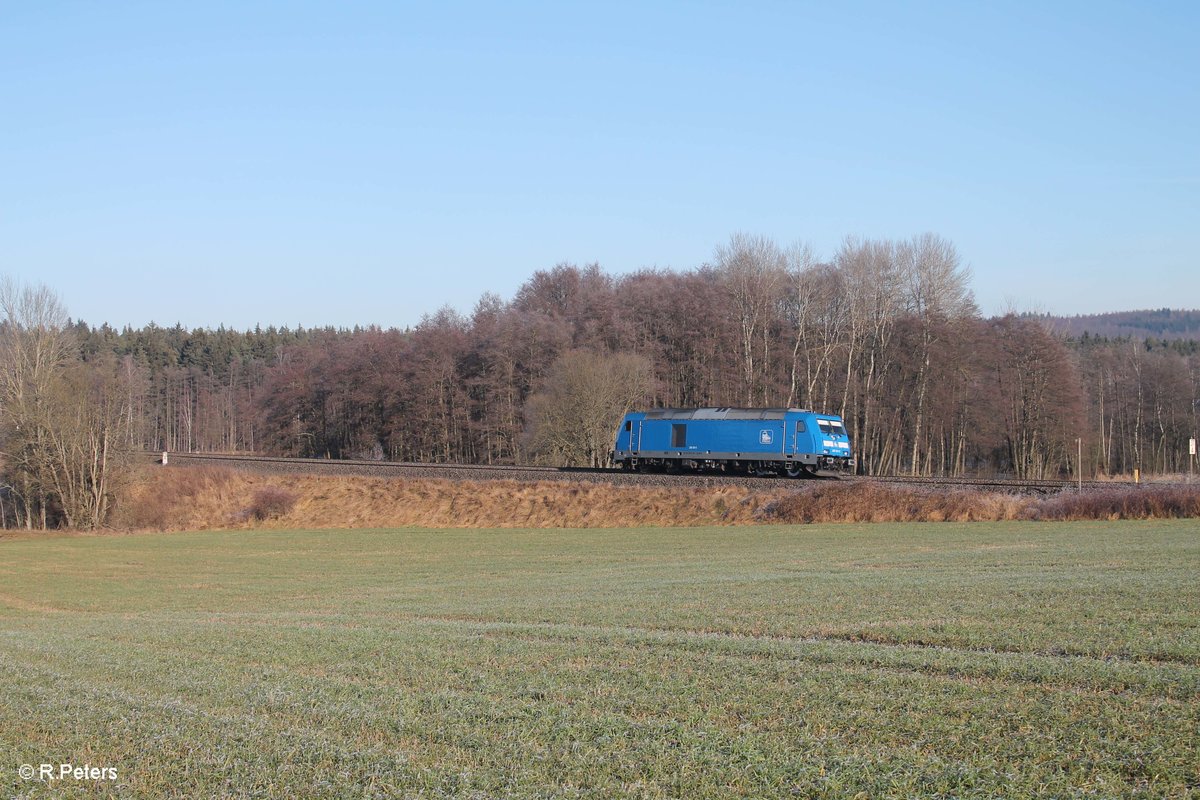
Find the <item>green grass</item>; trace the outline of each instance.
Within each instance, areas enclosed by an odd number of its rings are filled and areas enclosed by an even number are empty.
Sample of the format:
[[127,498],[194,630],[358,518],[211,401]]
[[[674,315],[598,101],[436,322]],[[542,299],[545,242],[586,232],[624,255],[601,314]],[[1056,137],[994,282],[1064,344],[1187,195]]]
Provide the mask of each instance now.
[[[1200,794],[1200,533],[1194,521],[1110,523],[828,526],[696,530],[247,532],[0,540],[0,795],[23,797],[765,797],[1188,797]],[[47,762],[116,767],[117,782],[24,782],[17,766]]]

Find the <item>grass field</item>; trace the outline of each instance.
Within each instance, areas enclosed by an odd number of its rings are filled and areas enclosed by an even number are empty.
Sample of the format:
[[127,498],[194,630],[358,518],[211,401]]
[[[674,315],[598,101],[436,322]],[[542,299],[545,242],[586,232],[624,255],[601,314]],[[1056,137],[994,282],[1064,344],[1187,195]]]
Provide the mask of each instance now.
[[[728,797],[1188,797],[1200,794],[1200,531],[1195,521],[1094,523],[1002,523],[592,531],[253,531],[98,537],[0,539],[0,793],[18,797]],[[117,780],[23,781],[18,766],[66,763],[116,768]]]

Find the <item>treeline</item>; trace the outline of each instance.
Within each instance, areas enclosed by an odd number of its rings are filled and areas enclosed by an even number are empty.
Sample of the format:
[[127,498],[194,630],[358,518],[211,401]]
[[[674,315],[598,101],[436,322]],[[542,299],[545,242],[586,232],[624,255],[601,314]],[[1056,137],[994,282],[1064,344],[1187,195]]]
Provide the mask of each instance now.
[[[85,397],[103,397],[107,441],[128,450],[245,451],[312,457],[487,463],[603,464],[619,417],[630,406],[799,406],[839,413],[847,420],[862,472],[950,475],[999,473],[1027,477],[1187,471],[1187,439],[1195,434],[1200,410],[1200,357],[1194,344],[1085,336],[1069,339],[1038,317],[981,318],[970,291],[970,276],[952,243],[931,234],[900,241],[849,238],[827,259],[802,246],[783,248],[767,238],[738,234],[716,249],[712,261],[689,271],[648,270],[614,277],[597,266],[561,265],[534,274],[509,302],[486,293],[468,316],[443,308],[411,328],[197,330],[153,326],[122,330],[68,322],[62,330],[77,384],[56,389],[81,415]],[[14,415],[7,413],[2,433],[9,503],[0,511],[7,523],[67,517],[44,477],[16,476]],[[0,330],[10,343],[29,336],[28,322],[9,314]]]
[[[563,443],[591,420],[564,418],[561,406],[594,402],[602,415],[627,402],[659,406],[796,405],[841,413],[848,422],[862,469],[868,473],[1076,475],[1077,438],[1083,439],[1083,474],[1184,471],[1188,439],[1197,429],[1200,366],[1194,346],[1095,337],[1065,338],[1036,317],[980,318],[959,256],[951,242],[930,234],[903,241],[849,239],[824,261],[804,247],[783,248],[763,237],[737,235],[716,249],[712,262],[686,272],[650,270],[614,277],[597,267],[564,265],[535,273],[509,302],[485,294],[468,317],[444,308],[410,329],[217,330],[76,328],[89,358],[108,354],[122,362],[132,386],[137,445],[147,449],[249,451],[316,457],[495,463],[603,461],[605,446]],[[586,372],[606,374],[617,355],[627,357],[618,377],[588,384]],[[572,394],[563,387],[575,383],[590,387]],[[605,389],[618,396],[599,404]]]
[[1164,309],[1129,311],[1065,317],[1044,316],[1046,320],[1056,330],[1066,335],[1078,338],[1086,335],[1094,337],[1113,338],[1157,339],[1167,342],[1200,339],[1200,310],[1176,309]]

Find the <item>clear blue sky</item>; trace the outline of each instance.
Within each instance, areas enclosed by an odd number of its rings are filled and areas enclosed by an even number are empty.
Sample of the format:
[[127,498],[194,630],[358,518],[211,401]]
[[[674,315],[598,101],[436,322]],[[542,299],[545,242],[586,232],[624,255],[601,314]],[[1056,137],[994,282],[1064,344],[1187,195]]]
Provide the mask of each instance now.
[[462,3],[50,2],[0,2],[0,272],[53,287],[78,319],[122,325],[409,325],[446,304],[468,314],[484,290],[508,298],[533,271],[566,261],[622,273],[644,267],[695,268],[736,230],[807,242],[828,257],[846,234],[899,238],[930,230],[953,240],[975,273],[973,286],[985,314],[1010,304],[1061,314],[1200,305],[1200,3],[515,3]]

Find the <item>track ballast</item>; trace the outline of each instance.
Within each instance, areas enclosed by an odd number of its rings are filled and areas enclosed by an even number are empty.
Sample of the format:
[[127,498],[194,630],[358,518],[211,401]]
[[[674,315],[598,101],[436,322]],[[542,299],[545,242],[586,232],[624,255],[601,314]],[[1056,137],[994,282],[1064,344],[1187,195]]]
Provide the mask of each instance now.
[[[440,464],[343,459],[293,458],[244,454],[184,453],[170,452],[167,465],[182,466],[219,466],[267,474],[309,474],[464,481],[505,480],[524,482],[539,481],[582,481],[624,485],[699,487],[722,485],[739,485],[757,488],[801,488],[827,481],[892,483],[951,489],[972,489],[1020,494],[1051,493],[1079,487],[1076,481],[896,476],[836,476],[794,480],[780,477],[765,477],[712,473],[640,473],[614,469],[561,468],[533,466]],[[1083,481],[1083,488],[1113,487],[1113,482]]]

